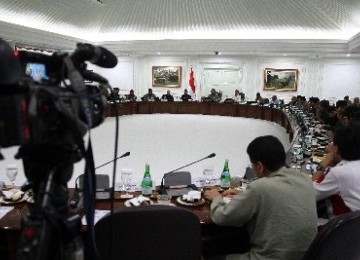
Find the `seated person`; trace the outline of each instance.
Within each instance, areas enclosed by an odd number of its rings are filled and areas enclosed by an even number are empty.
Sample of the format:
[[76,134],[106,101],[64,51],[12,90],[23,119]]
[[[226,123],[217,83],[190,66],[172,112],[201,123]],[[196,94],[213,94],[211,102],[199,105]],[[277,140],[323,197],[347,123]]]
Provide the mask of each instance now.
[[348,212],[360,210],[360,173],[360,125],[351,123],[347,126],[341,126],[335,130],[334,138],[333,161],[328,158],[327,157],[328,165],[334,165],[336,166],[326,168],[322,174],[315,176],[314,186],[316,193],[316,197],[317,201],[328,199],[329,203],[328,210],[328,217],[330,218],[336,215],[340,215]]
[[210,98],[212,102],[220,102],[221,100],[221,94],[218,92],[213,88],[212,87],[211,92],[208,96],[208,98]]
[[182,102],[183,101],[187,101],[192,100],[192,99],[191,95],[188,94],[188,90],[186,89],[184,89],[184,92],[182,96],[181,97]]
[[116,101],[120,100],[119,88],[113,88],[111,93],[108,97],[108,100],[111,101]]
[[126,99],[127,100],[132,101],[136,101],[137,100],[137,96],[134,94],[134,90],[130,90],[129,94],[125,95]]
[[297,102],[297,97],[296,96],[292,96],[290,102],[286,105],[291,106],[295,106]]
[[[262,136],[254,139],[246,148],[255,174],[258,178],[252,181],[246,190],[242,191],[229,189],[220,194],[217,189],[205,191],[204,197],[211,202],[211,218],[215,224],[223,226],[246,227],[249,234],[250,251],[242,254],[228,255],[226,259],[265,259],[269,260],[288,259],[300,259],[306,251],[317,233],[317,213],[313,186],[308,175],[286,167],[286,156],[284,148],[280,141],[275,136]],[[230,202],[226,203],[223,197],[232,196]]]
[[280,102],[278,98],[277,99],[277,95],[273,95],[270,101],[270,106],[275,106],[280,104]]
[[311,114],[315,115],[317,114],[317,110],[318,104],[320,101],[318,97],[310,97],[309,100],[309,110],[306,112],[313,113]]
[[354,97],[353,101],[353,105],[358,106],[360,106],[360,101],[359,97]]
[[352,104],[352,103],[348,95],[347,94],[344,98],[344,100],[347,106],[348,105]]
[[161,99],[164,101],[174,101],[174,98],[172,94],[171,96],[170,90],[167,90],[167,93],[163,95],[162,95]]
[[297,97],[297,101],[296,106],[304,111],[304,112],[309,111],[309,103],[307,101],[305,96],[298,95]]
[[347,125],[351,123],[359,123],[360,121],[360,106],[358,106],[354,104],[353,104],[345,107],[343,111],[343,124]]
[[257,91],[255,100],[258,104],[263,105],[264,104],[264,100],[260,94],[261,93],[258,92]]
[[245,100],[245,95],[244,93],[239,91],[240,90],[235,90],[235,93],[233,98],[235,102],[240,102]]
[[158,100],[158,98],[155,94],[154,95],[152,90],[150,87],[148,90],[148,93],[143,96],[142,99],[144,101],[154,101]]

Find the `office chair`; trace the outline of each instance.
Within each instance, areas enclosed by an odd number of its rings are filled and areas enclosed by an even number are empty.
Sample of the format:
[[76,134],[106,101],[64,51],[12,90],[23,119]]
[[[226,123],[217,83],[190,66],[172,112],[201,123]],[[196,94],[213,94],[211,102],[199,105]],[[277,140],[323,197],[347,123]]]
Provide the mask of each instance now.
[[177,171],[169,173],[168,173],[164,175],[164,182],[165,186],[174,186],[183,185],[187,185],[191,184],[191,176],[190,172],[186,171]]
[[313,241],[302,259],[305,260],[329,260],[342,259],[351,260],[360,259],[360,245],[359,241],[360,233],[360,211],[345,214],[337,217],[328,222],[319,232]]
[[[111,216],[109,215],[99,220],[95,226],[95,230],[96,242],[100,257],[100,259],[143,260],[170,260],[193,260],[199,260],[201,252],[201,238],[200,223],[198,217],[190,211],[182,208],[160,205],[151,205],[147,206],[126,208],[119,208],[113,215],[114,226],[111,230]],[[113,236],[112,246],[110,244],[110,237],[111,231]],[[110,252],[112,248],[112,256]]]
[[202,230],[201,241],[202,239],[202,254],[205,258],[212,257],[229,254],[242,254],[248,252],[250,249],[249,237],[245,227],[239,227],[221,226],[211,223],[212,224],[203,225],[201,226]]
[[[110,186],[110,182],[109,175],[103,174],[96,174],[96,190],[100,191],[101,190],[108,190]],[[78,177],[75,181],[76,187],[81,191],[83,190],[84,174],[82,174],[78,176]],[[77,182],[78,180],[78,184]]]

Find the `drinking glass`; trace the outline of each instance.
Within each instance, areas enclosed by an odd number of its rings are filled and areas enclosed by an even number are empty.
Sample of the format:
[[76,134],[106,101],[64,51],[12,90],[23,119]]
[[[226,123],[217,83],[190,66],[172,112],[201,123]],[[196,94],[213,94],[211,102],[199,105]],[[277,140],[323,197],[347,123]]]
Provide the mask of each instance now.
[[230,184],[230,188],[233,189],[240,190],[242,185],[242,178],[239,176],[235,176],[231,178]]
[[210,165],[208,166],[206,166],[203,171],[203,174],[205,178],[205,184],[208,185],[212,182],[211,181],[214,171],[214,166]]
[[16,164],[10,164],[6,166],[6,174],[12,185],[12,188],[16,187],[15,186],[15,181],[17,176],[18,170],[18,169]]
[[125,196],[127,197],[131,195],[128,193],[129,187],[131,181],[132,175],[132,169],[122,169],[121,172],[121,177],[123,185],[123,189],[125,192]]
[[294,167],[301,169],[301,165],[303,161],[303,153],[301,145],[299,145],[295,144],[293,147],[294,160],[296,164],[296,166]]

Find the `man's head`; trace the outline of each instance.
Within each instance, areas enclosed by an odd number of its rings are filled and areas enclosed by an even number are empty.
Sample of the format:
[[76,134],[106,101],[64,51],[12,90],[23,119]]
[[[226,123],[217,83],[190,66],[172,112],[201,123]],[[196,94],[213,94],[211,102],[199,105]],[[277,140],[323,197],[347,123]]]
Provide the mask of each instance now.
[[272,172],[277,170],[284,166],[285,166],[286,156],[284,148],[280,141],[274,136],[266,135],[268,136],[261,136],[256,138],[248,145],[247,150],[250,160],[253,165],[254,172],[256,173],[257,177],[264,177],[268,175]]
[[150,87],[148,90],[149,95],[150,94],[152,94],[152,89]]
[[309,105],[312,107],[316,106],[316,104],[320,101],[318,97],[310,97],[309,100]]
[[130,90],[130,94],[133,95],[134,94],[134,90],[132,90],[134,89]]
[[170,90],[167,90],[167,95],[170,95]]
[[360,160],[360,125],[353,123],[355,124],[350,123],[349,125],[340,127],[335,130],[334,141],[334,143],[342,159],[350,161],[356,160]]
[[354,105],[359,105],[360,104],[360,100],[359,97],[354,97],[353,102]]
[[186,89],[184,89],[184,94],[188,94],[188,90]]
[[360,107],[355,105],[349,105],[345,107],[344,107],[342,111],[342,115],[343,117],[341,122],[343,123],[341,124],[347,125],[351,122],[359,122],[360,120]]

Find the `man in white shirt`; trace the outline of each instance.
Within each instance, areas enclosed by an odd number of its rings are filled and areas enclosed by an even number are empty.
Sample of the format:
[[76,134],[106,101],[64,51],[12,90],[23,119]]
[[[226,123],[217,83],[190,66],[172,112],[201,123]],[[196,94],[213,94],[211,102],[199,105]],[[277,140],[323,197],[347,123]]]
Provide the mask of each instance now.
[[351,124],[347,126],[342,126],[335,131],[334,140],[334,152],[341,160],[337,165],[325,171],[324,175],[314,181],[314,187],[316,191],[316,199],[319,201],[327,198],[329,199],[328,208],[328,213],[330,218],[334,215],[340,215],[352,211],[360,210],[360,125],[356,124]]

